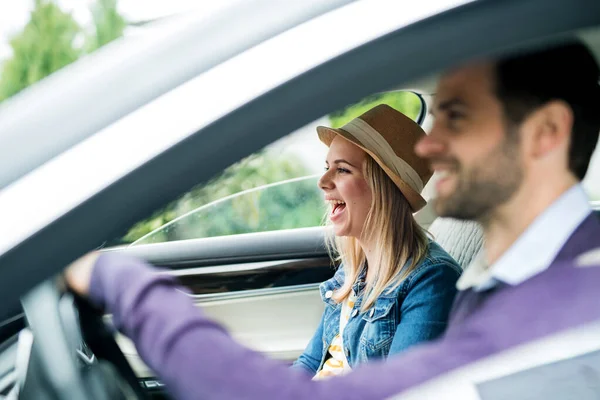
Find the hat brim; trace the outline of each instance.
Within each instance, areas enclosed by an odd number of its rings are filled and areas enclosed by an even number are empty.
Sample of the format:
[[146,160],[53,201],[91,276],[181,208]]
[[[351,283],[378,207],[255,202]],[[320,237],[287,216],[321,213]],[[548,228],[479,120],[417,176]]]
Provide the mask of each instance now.
[[316,128],[319,139],[329,147],[334,138],[338,135],[351,142],[360,148],[372,157],[394,183],[405,197],[414,213],[423,208],[428,202],[416,191],[389,168],[380,158],[371,151],[364,147],[361,142],[345,130],[337,128],[331,128],[323,126],[319,126]]

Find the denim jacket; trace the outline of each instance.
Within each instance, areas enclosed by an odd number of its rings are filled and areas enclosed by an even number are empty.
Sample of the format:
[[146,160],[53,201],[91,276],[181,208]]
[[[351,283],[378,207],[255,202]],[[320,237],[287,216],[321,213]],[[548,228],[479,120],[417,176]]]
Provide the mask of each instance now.
[[[434,339],[443,333],[446,327],[449,313],[456,291],[455,284],[462,270],[453,258],[435,242],[430,241],[427,254],[421,262],[397,288],[390,292],[384,291],[371,308],[364,313],[359,313],[362,301],[361,293],[364,283],[355,283],[353,290],[359,295],[342,336],[345,353],[351,368],[370,360],[385,358],[389,355],[400,352],[418,343]],[[332,292],[344,285],[344,270],[340,266],[333,278],[320,284],[320,295],[325,304],[324,312],[316,332],[303,353],[294,364],[294,367],[301,368],[313,375],[320,369],[327,358],[328,350],[332,341],[339,332],[341,310],[342,306],[331,299]]]

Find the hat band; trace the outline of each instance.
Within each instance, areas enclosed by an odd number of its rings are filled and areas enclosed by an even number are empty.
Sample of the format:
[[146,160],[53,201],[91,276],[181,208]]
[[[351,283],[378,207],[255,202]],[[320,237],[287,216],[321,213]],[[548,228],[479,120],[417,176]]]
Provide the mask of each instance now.
[[359,118],[355,118],[341,128],[351,134],[362,143],[364,147],[368,149],[380,157],[385,164],[389,168],[404,181],[411,186],[411,188],[419,193],[423,190],[424,185],[422,180],[416,171],[405,161],[402,158],[398,157],[390,145],[380,133],[367,123]]

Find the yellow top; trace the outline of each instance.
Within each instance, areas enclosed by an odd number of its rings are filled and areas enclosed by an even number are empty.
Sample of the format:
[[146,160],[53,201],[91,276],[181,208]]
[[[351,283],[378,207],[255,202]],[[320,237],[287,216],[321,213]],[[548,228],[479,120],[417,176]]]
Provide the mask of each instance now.
[[343,303],[340,318],[340,327],[339,332],[332,341],[327,352],[329,357],[317,373],[313,379],[318,380],[332,376],[341,375],[351,371],[349,364],[345,355],[342,337],[343,332],[351,316],[356,300],[356,296],[353,292]]

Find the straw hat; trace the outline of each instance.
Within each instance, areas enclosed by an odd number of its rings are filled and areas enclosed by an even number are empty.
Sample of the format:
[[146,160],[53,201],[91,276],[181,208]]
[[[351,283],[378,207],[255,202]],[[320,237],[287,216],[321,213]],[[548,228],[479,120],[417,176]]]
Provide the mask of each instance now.
[[432,175],[429,163],[415,154],[414,149],[416,143],[426,135],[422,128],[413,120],[387,105],[381,104],[371,109],[340,128],[336,129],[322,126],[317,127],[318,136],[322,142],[329,146],[336,135],[340,135],[358,146],[371,156],[392,180],[407,199],[414,213],[419,210],[427,203],[420,193]]

